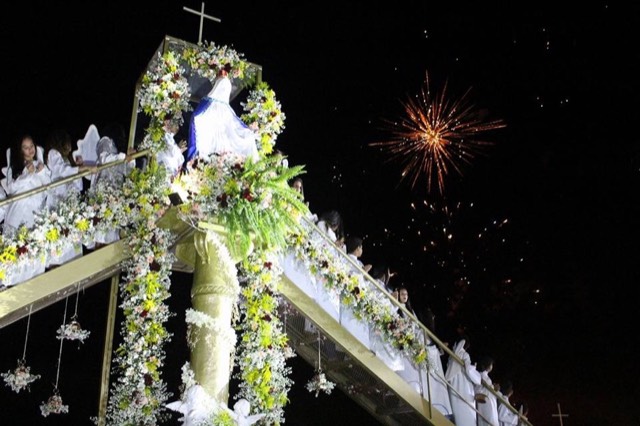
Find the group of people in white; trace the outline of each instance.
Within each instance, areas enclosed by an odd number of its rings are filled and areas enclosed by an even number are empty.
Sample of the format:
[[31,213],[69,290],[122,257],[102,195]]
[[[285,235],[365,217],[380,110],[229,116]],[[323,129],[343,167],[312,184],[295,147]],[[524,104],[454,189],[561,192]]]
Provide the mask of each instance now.
[[[369,292],[377,292],[386,296],[378,299],[396,311],[399,316],[407,317],[407,313],[412,314],[416,332],[426,346],[429,369],[419,369],[409,358],[386,342],[374,328],[354,315],[352,308],[342,303],[337,293],[324,287],[321,280],[314,276],[290,254],[283,259],[284,274],[346,329],[363,345],[407,382],[417,392],[431,402],[432,406],[459,426],[504,426],[520,424],[519,414],[525,417],[524,406],[519,413],[510,409],[509,399],[514,391],[512,385],[508,380],[500,386],[493,383],[489,375],[493,368],[493,360],[489,357],[483,357],[473,364],[467,350],[470,345],[469,337],[463,336],[457,341],[452,350],[456,358],[449,356],[445,369],[441,358],[445,353],[417,323],[419,318],[411,305],[408,288],[403,286],[395,288],[389,283],[394,274],[387,265],[364,264],[361,260],[363,252],[363,241],[359,236],[345,235],[340,214],[335,209],[310,218],[332,244],[326,246],[336,254],[334,261],[357,266],[362,279],[358,282]],[[304,196],[303,180],[297,177],[290,185]],[[503,403],[489,389],[493,389],[509,406]],[[312,325],[307,321],[306,331],[314,331]],[[390,299],[395,299],[398,303],[393,303]],[[377,287],[371,281],[377,282]]]
[[[0,220],[3,238],[15,237],[21,228],[29,230],[34,227],[38,218],[57,212],[61,204],[73,197],[99,190],[105,185],[121,186],[125,177],[136,165],[134,158],[135,150],[127,148],[127,139],[123,127],[117,123],[111,123],[104,126],[98,135],[96,130],[91,138],[89,130],[83,139],[77,140],[78,145],[85,143],[91,146],[88,158],[84,158],[80,150],[74,150],[73,138],[65,129],[57,128],[50,131],[43,146],[38,144],[30,134],[21,135],[6,151],[7,165],[2,169],[3,175],[0,188]],[[0,283],[3,289],[21,283],[54,267],[58,266],[83,255],[86,249],[90,250],[120,239],[119,229],[113,229],[96,233],[92,241],[74,241],[55,251],[47,254],[42,258],[20,263],[16,270]],[[184,159],[182,153],[186,148],[186,144],[180,148],[174,139],[176,129],[167,121],[167,132],[165,137],[166,149],[157,156],[158,162],[166,167],[168,176],[175,176],[183,165]],[[37,189],[42,190],[28,195],[20,195]],[[50,185],[63,179],[67,181],[57,185]],[[85,177],[72,178],[80,174]]]

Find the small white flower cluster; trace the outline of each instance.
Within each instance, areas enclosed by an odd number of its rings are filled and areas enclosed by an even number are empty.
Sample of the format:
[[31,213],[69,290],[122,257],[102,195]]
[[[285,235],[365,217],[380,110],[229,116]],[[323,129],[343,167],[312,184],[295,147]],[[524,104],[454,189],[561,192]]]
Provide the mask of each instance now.
[[18,360],[18,364],[17,368],[13,371],[9,371],[6,373],[2,373],[2,376],[7,386],[11,388],[14,392],[18,393],[22,390],[25,389],[29,390],[29,385],[33,382],[41,377],[40,375],[35,375],[30,373],[30,367],[25,365],[25,360]]
[[323,392],[329,395],[334,388],[335,388],[336,384],[328,380],[322,370],[318,370],[316,375],[307,383],[306,388],[309,392],[314,393],[315,391],[315,397],[318,397],[319,393]]

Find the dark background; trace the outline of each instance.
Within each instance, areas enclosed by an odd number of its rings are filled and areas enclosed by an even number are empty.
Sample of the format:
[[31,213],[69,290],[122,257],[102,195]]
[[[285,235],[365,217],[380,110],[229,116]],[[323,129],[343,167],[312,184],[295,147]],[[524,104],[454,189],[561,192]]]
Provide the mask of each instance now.
[[[289,156],[290,164],[305,164],[305,194],[315,214],[336,208],[343,216],[346,233],[365,237],[363,262],[391,264],[395,285],[408,285],[415,309],[432,308],[436,315],[436,334],[451,344],[462,327],[472,340],[471,359],[487,354],[495,358],[494,381],[512,379],[516,391],[511,401],[526,401],[533,425],[559,424],[552,416],[558,402],[569,416],[563,425],[638,424],[638,352],[632,336],[636,333],[637,229],[639,183],[637,29],[640,22],[640,7],[599,2],[576,6],[541,3],[478,2],[474,4],[407,1],[373,6],[367,2],[206,4],[206,12],[223,20],[204,23],[203,40],[230,46],[264,68],[263,79],[273,87],[286,115],[285,129],[275,146]],[[198,10],[200,1],[137,1],[126,4],[22,1],[2,12],[0,31],[2,38],[3,112],[0,140],[5,147],[23,132],[31,132],[39,144],[53,127],[64,127],[76,138],[81,138],[90,124],[130,123],[135,84],[165,35],[197,42],[199,18],[182,10],[183,5]],[[483,154],[446,177],[444,194],[428,190],[424,179],[413,187],[401,179],[402,165],[369,143],[389,138],[381,122],[404,116],[402,101],[420,92],[427,72],[434,93],[447,86],[447,98],[457,100],[469,89],[469,101],[491,119],[503,119],[507,127],[481,135],[494,143]],[[50,395],[56,372],[59,342],[53,338],[65,308],[62,303],[32,317],[27,359],[35,372],[44,375],[25,396],[1,387],[0,411],[15,424],[86,424],[96,410],[104,320],[106,285],[83,292],[79,300],[81,322],[94,332],[82,346],[65,342],[59,386],[71,414],[41,418],[37,406]],[[351,424],[368,416],[340,392],[314,398],[303,387],[314,372],[300,360],[293,359],[295,385],[286,411],[287,424]],[[169,327],[176,333],[168,349],[167,383],[176,395],[185,354],[182,322],[188,302],[189,277],[176,275],[171,302],[177,315]],[[24,345],[26,319],[2,330],[2,372],[14,368]]]

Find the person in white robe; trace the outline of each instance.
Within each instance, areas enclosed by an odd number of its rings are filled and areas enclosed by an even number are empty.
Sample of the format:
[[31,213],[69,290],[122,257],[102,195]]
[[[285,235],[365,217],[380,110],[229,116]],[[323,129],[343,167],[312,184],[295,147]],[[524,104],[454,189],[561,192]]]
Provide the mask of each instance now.
[[[8,196],[16,195],[51,183],[51,172],[44,162],[44,151],[42,147],[36,147],[31,136],[26,135],[22,138],[19,147],[15,151],[7,150],[7,157],[9,165],[6,169],[5,177],[2,182],[4,190]],[[7,207],[3,231],[4,235],[13,235],[18,228],[23,224],[30,228],[34,223],[34,213],[43,211],[46,206],[47,192],[43,191],[12,203]]]
[[[64,129],[55,129],[49,135],[47,142],[47,165],[51,172],[51,181],[55,182],[64,178],[75,175],[86,170],[91,170],[96,171],[96,167],[91,167],[83,166],[83,160],[81,156],[74,159],[71,157],[72,147],[72,142],[71,137]],[[65,184],[50,188],[47,194],[47,206],[50,212],[56,212],[59,203],[69,196],[74,196],[79,197],[83,189],[83,182],[81,177]],[[50,253],[46,263],[47,266],[54,265],[61,265],[83,254],[81,241],[67,241],[56,253]]]
[[[121,187],[125,181],[125,177],[134,169],[136,165],[134,160],[129,157],[136,151],[127,149],[127,153],[121,151],[119,147],[124,147],[124,131],[120,125],[116,124],[109,124],[103,131],[103,135],[98,142],[96,148],[97,157],[96,166],[100,166],[111,163],[121,161],[119,164],[103,169],[94,175],[91,185],[91,191],[100,191],[100,188],[104,186]],[[118,227],[111,227],[101,231],[96,231],[94,239],[96,244],[101,245],[109,244],[120,239],[120,231]]]
[[[404,369],[404,355],[400,350],[395,348],[389,343],[385,339],[381,331],[370,325],[370,348],[375,355],[380,359],[392,370],[396,372],[400,371]],[[393,275],[387,265],[383,264],[377,264],[372,267],[370,275],[379,285],[379,287],[372,284],[372,289],[379,303],[387,309],[394,315],[397,315],[397,306],[392,302],[392,298],[397,300],[397,291],[390,286],[389,281]]]
[[[5,176],[1,183],[6,194],[11,197],[51,183],[51,172],[44,163],[44,149],[34,144],[33,138],[29,135],[25,135],[19,139],[15,147],[7,149],[7,166],[4,170]],[[47,195],[46,191],[42,191],[11,203],[6,206],[3,233],[5,237],[13,237],[22,224],[30,229],[34,224],[35,215],[46,210],[46,201]],[[3,283],[7,286],[16,284],[44,272],[45,268],[45,260],[38,258],[25,258],[25,260],[20,260],[9,276],[5,277]]]
[[455,343],[453,351],[456,356],[462,360],[462,364],[450,357],[448,361],[447,369],[445,377],[451,386],[449,389],[452,409],[456,426],[477,426],[477,415],[475,409],[475,385],[481,384],[481,375],[477,371],[471,360],[467,350],[469,343],[468,338],[464,338]]
[[493,384],[489,374],[493,368],[493,360],[487,356],[483,356],[478,363],[477,370],[481,375],[481,384],[475,386],[476,395],[482,395],[483,400],[477,401],[478,417],[478,426],[494,426],[498,425],[498,413],[496,396],[488,389],[493,388]]
[[[512,411],[505,403],[498,402],[498,416],[499,426],[517,426],[519,423],[519,418],[518,413]],[[509,398],[513,395],[513,386],[511,381],[506,381],[502,383],[501,389],[502,397],[510,404]],[[524,412],[519,414],[525,414]]]
[[167,119],[164,126],[165,134],[164,138],[165,144],[162,151],[158,152],[156,157],[158,164],[162,165],[166,168],[169,181],[172,181],[180,173],[185,159],[183,154],[187,147],[181,143],[180,146],[175,140],[175,136],[178,130],[177,124]]
[[[397,373],[402,377],[419,393],[427,400],[431,402],[432,406],[446,416],[451,416],[452,412],[449,394],[447,384],[444,378],[444,371],[441,360],[441,352],[437,345],[433,343],[424,330],[415,324],[415,334],[420,337],[427,349],[427,359],[428,367],[419,369],[412,361],[405,356],[404,359],[404,369]],[[400,305],[404,307],[417,318],[417,316],[411,304],[409,297],[408,289],[402,286],[398,288],[398,300]],[[399,309],[398,314],[405,315],[403,311]]]
[[[316,298],[316,302],[330,315],[338,322],[340,319],[340,295],[337,290],[328,288],[324,285],[324,279],[320,278],[316,280],[317,285]],[[331,242],[335,243],[341,230],[342,222],[340,214],[334,210],[323,213],[320,217],[317,226],[328,238]],[[328,249],[334,249],[331,245]],[[337,257],[339,253],[335,253]]]
[[[4,205],[0,206],[0,224],[3,224],[6,212],[6,207],[7,206]],[[6,193],[1,184],[0,186],[0,201],[5,200],[6,198]]]
[[[370,331],[369,324],[363,319],[357,318],[352,307],[342,303],[340,309],[340,323],[346,329],[368,349],[370,346]],[[367,271],[371,268],[371,265],[364,265],[359,258],[362,254],[363,250],[363,242],[361,238],[354,236],[349,236],[345,241],[347,254],[362,270]],[[366,294],[372,291],[370,284],[365,276],[358,274],[359,289]],[[358,273],[354,267],[353,273]]]
[[258,156],[257,143],[257,134],[243,122],[236,114],[229,102],[232,89],[232,83],[228,76],[231,69],[228,63],[220,70],[211,90],[207,96],[202,99],[191,117],[189,132],[189,138],[186,159],[190,163],[196,156],[205,159],[214,154],[234,153],[257,160]]

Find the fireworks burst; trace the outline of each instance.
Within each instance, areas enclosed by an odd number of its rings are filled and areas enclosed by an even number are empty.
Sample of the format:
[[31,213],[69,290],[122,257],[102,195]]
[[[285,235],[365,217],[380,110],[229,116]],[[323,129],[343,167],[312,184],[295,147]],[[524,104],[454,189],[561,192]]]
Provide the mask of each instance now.
[[426,176],[428,193],[437,184],[438,191],[443,195],[445,177],[452,170],[462,176],[462,164],[469,164],[476,155],[483,153],[485,148],[494,143],[477,139],[479,134],[491,130],[506,127],[502,120],[485,121],[485,113],[475,110],[473,105],[468,102],[469,88],[461,98],[452,101],[446,98],[447,83],[441,92],[432,96],[427,72],[425,82],[419,94],[402,102],[406,115],[398,121],[384,120],[391,135],[389,140],[371,143],[370,146],[379,146],[391,155],[387,161],[398,160],[403,164],[402,179],[409,179],[413,189],[421,175]]

